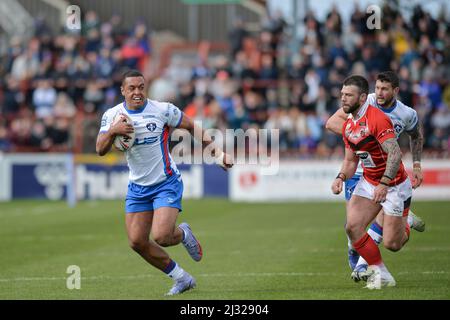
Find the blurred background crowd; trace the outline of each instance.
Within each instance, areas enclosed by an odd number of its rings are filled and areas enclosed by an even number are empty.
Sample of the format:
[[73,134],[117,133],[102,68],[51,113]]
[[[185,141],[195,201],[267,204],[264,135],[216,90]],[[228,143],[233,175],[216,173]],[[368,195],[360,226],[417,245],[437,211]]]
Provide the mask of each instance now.
[[[342,143],[340,138],[328,132],[324,127],[325,122],[339,107],[339,98],[342,82],[350,73],[367,76],[373,88],[377,72],[393,69],[401,79],[399,99],[416,110],[424,127],[425,151],[429,157],[448,157],[450,142],[450,23],[444,16],[433,17],[419,6],[415,7],[409,20],[393,8],[387,5],[382,8],[383,14],[381,30],[367,28],[367,13],[356,6],[347,22],[334,7],[322,22],[310,10],[301,22],[304,30],[299,41],[293,41],[293,28],[279,13],[268,15],[261,21],[257,29],[247,29],[245,19],[236,19],[228,34],[227,51],[212,52],[210,42],[200,42],[190,64],[182,55],[173,57],[164,68],[154,67],[152,26],[138,19],[132,28],[123,28],[121,14],[114,14],[108,21],[101,21],[95,11],[87,11],[83,16],[81,33],[75,33],[64,30],[55,34],[48,28],[45,19],[35,18],[33,36],[26,40],[16,36],[0,44],[0,151],[60,151],[95,152],[95,140],[103,112],[123,100],[120,92],[121,74],[130,67],[140,70],[147,76],[149,99],[169,101],[178,106],[187,115],[202,122],[204,128],[233,129],[261,128],[280,130],[280,149],[283,155],[300,158],[342,156]],[[83,148],[77,145],[76,136],[82,136]],[[405,138],[402,145],[407,151],[408,145]],[[91,126],[80,126],[90,120]]]

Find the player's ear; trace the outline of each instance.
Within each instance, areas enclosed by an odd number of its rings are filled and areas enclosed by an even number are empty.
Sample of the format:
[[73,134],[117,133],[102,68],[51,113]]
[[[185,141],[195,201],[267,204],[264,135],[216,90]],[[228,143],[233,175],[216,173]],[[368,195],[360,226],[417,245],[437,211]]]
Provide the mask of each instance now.
[[122,86],[120,87],[121,93],[124,97],[125,96],[124,91],[124,87]]
[[399,93],[399,87],[395,87],[393,90],[395,96],[396,95]]
[[365,103],[365,102],[367,99],[368,95],[366,93],[362,93],[360,96],[360,102],[361,104]]

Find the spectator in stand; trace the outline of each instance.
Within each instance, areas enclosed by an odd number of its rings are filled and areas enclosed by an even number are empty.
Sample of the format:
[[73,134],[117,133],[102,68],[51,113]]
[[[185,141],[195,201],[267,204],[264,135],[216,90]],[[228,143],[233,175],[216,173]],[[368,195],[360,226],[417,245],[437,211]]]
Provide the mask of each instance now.
[[131,37],[126,39],[123,46],[122,45],[121,53],[124,65],[130,69],[138,69],[140,64],[141,59],[144,59],[145,55],[145,51],[139,44],[138,39]]
[[[433,137],[439,137],[445,141],[447,141],[449,137],[450,133],[450,110],[448,106],[442,103],[437,109],[435,113],[431,117],[431,124],[434,130],[431,140],[433,141]],[[431,145],[440,145],[434,142],[431,142]],[[442,144],[444,150],[446,148],[446,143]]]
[[86,52],[98,52],[101,43],[99,30],[96,28],[90,28],[87,32],[86,43],[85,48]]
[[136,40],[138,47],[142,49],[143,55],[139,58],[137,68],[141,70],[145,71],[148,66],[150,56],[151,56],[152,52],[150,31],[144,21],[140,20],[137,23],[134,29],[134,36]]
[[67,118],[57,118],[55,122],[54,127],[52,133],[50,137],[55,145],[59,147],[63,147],[67,148],[67,144],[69,143],[69,132],[70,128],[69,123],[69,119]]
[[29,80],[34,77],[37,73],[39,69],[40,63],[38,55],[35,48],[32,47],[27,49],[21,54],[14,59],[12,66],[11,73],[12,77],[19,81]]
[[177,98],[177,102],[175,103],[180,109],[182,112],[186,107],[186,106],[190,104],[193,100],[195,96],[193,81],[189,81],[182,84],[181,85]]
[[12,120],[10,124],[10,135],[9,137],[12,145],[19,146],[30,146],[30,139],[32,124],[33,124],[32,120],[31,115],[27,117],[17,117]]
[[19,90],[19,81],[10,75],[6,77],[6,87],[3,94],[3,98],[1,112],[3,115],[8,116],[17,114],[19,112],[20,106],[25,100],[24,94]]
[[84,110],[88,113],[94,113],[98,111],[104,98],[104,93],[100,86],[100,85],[97,81],[93,79],[88,81],[83,97],[85,104]]
[[100,51],[98,59],[96,60],[95,67],[95,74],[99,77],[105,79],[106,79],[110,78],[114,70],[115,64],[113,59],[111,55],[111,51],[107,48],[103,47]]
[[45,124],[40,120],[36,121],[32,125],[30,136],[29,143],[30,146],[38,149],[41,151],[48,151],[52,145],[52,141],[47,132]]
[[82,34],[85,36],[88,35],[91,30],[99,29],[100,25],[100,21],[98,16],[96,12],[92,10],[88,10],[90,11],[87,11],[85,16],[83,20],[82,30]]
[[34,90],[32,100],[35,112],[36,118],[42,118],[49,117],[53,115],[53,109],[56,101],[57,95],[56,90],[52,87],[52,83],[50,79],[38,79],[36,89]]
[[388,33],[378,33],[378,40],[375,44],[375,49],[374,58],[377,63],[377,70],[380,71],[386,70],[390,70],[390,64],[393,59],[393,54],[394,54],[391,43]]
[[264,124],[267,119],[267,110],[261,95],[260,95],[254,91],[249,91],[244,94],[244,107],[248,116],[250,125],[256,128],[262,128]]
[[261,68],[259,74],[259,79],[272,81],[277,79],[278,77],[278,68],[274,64],[274,60],[271,54],[263,54],[261,57]]
[[430,100],[433,107],[437,107],[441,103],[442,99],[442,90],[435,77],[431,70],[426,70],[428,71],[424,72],[423,79],[420,83],[420,89],[421,95],[423,95],[427,96]]
[[232,115],[228,120],[228,124],[231,129],[240,129],[247,130],[249,126],[249,120],[248,115],[245,108],[244,107],[243,103],[243,99],[241,95],[237,93],[236,93],[232,95],[232,100],[233,110]]
[[238,17],[233,22],[233,26],[231,30],[229,32],[228,37],[230,45],[231,53],[232,58],[234,59],[237,53],[242,50],[243,44],[244,39],[249,36],[249,34],[246,30],[242,18]]
[[399,74],[399,100],[400,100],[405,104],[409,106],[414,106],[413,97],[413,87],[412,83],[410,79],[410,75],[409,70],[406,66],[402,66],[400,69]]
[[53,116],[54,116],[58,118],[72,118],[75,116],[76,112],[76,108],[73,102],[69,96],[64,92],[60,92],[57,96],[55,104],[53,108]]
[[7,49],[5,53],[5,67],[4,72],[11,72],[12,66],[15,60],[18,56],[22,54],[23,50],[22,45],[23,39],[22,39],[18,36],[14,36],[10,39],[8,48]]

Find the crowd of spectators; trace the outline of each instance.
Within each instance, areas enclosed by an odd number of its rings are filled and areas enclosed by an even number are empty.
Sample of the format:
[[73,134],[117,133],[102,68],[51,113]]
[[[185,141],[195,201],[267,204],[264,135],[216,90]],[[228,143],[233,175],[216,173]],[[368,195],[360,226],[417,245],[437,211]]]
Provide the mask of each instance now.
[[36,18],[33,37],[26,41],[18,37],[14,37],[1,47],[0,92],[0,150],[9,151],[65,151],[74,149],[74,136],[84,129],[74,127],[75,119],[85,119],[87,114],[95,118],[107,109],[120,101],[120,86],[122,73],[129,68],[144,69],[151,56],[150,32],[143,21],[137,21],[130,31],[122,28],[122,17],[116,13],[107,22],[100,22],[98,15],[93,11],[88,11],[84,17],[81,32],[77,33],[66,30],[55,35],[43,19]]
[[[381,30],[367,28],[367,13],[356,6],[349,21],[344,21],[336,8],[332,9],[324,21],[319,21],[311,11],[306,14],[298,40],[293,38],[296,34],[279,13],[264,19],[258,32],[246,30],[244,21],[237,19],[229,34],[230,51],[213,55],[206,43],[200,44],[195,63],[187,64],[175,58],[163,73],[149,82],[149,98],[173,102],[189,116],[202,121],[204,128],[280,129],[280,151],[302,157],[328,157],[342,153],[341,139],[325,130],[324,125],[329,116],[337,110],[342,82],[349,74],[361,74],[368,78],[373,87],[377,72],[394,70],[400,77],[400,99],[417,111],[424,128],[425,150],[448,156],[450,140],[450,26],[444,15],[434,18],[417,5],[408,20],[395,8],[385,5],[383,9]],[[116,15],[102,24],[94,12],[88,12],[85,17],[81,35],[62,33],[53,37],[42,21],[36,25],[34,37],[25,44],[13,38],[1,57],[2,61],[0,97],[0,150],[12,150],[16,146],[34,146],[46,151],[57,145],[70,147],[71,134],[68,130],[73,118],[81,113],[100,116],[106,109],[121,101],[119,88],[122,72],[128,68],[145,69],[152,53],[149,29],[145,23],[139,22],[130,30],[121,29],[120,16]]]
[[[280,129],[280,150],[286,154],[292,153],[303,158],[340,156],[343,149],[341,139],[324,129],[325,122],[339,107],[340,90],[344,79],[351,74],[360,74],[368,77],[373,91],[377,72],[393,70],[399,75],[400,83],[399,99],[417,111],[424,128],[425,150],[436,155],[447,156],[450,143],[450,63],[450,26],[444,15],[436,19],[417,5],[408,21],[394,8],[386,5],[383,9],[381,30],[367,28],[367,13],[356,6],[349,21],[343,21],[336,7],[331,10],[324,21],[319,21],[311,11],[306,14],[299,39],[293,39],[292,29],[279,14],[269,17],[262,22],[260,31],[256,33],[247,32],[243,22],[238,20],[229,34],[230,52],[228,56],[220,55],[209,58],[199,50],[198,60],[194,68],[177,63],[164,77],[166,93],[157,82],[151,94],[166,97],[172,100],[190,116],[203,120],[203,125],[222,129],[229,128],[247,128]],[[409,148],[408,140],[405,136],[401,141],[405,151]]]

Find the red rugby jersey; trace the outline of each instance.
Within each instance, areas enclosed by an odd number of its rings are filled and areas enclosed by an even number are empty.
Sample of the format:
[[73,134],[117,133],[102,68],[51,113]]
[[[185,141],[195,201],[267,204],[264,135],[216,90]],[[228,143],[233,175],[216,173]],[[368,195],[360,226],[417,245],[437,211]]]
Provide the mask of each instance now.
[[[343,138],[346,148],[350,148],[359,157],[364,170],[363,176],[369,182],[374,185],[378,185],[386,169],[387,153],[383,151],[381,144],[389,138],[396,138],[395,132],[390,118],[381,110],[366,103],[361,108],[358,113],[358,120],[355,121],[352,115],[346,120],[343,126]],[[395,177],[388,185],[393,186],[401,183],[407,179],[407,174],[401,161],[399,169]]]

